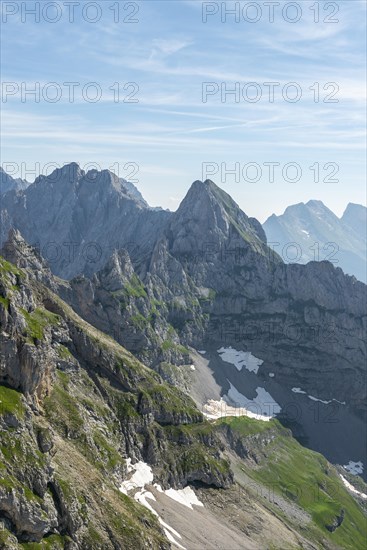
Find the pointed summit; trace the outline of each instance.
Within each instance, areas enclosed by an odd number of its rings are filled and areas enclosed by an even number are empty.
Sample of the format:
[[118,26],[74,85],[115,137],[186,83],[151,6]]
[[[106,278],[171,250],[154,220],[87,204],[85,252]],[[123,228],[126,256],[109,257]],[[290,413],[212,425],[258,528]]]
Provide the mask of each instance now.
[[126,193],[134,199],[141,203],[141,204],[146,207],[150,206],[148,204],[140,192],[134,184],[122,178],[119,178],[120,183],[124,189]]
[[248,217],[231,197],[211,180],[202,181],[196,180],[191,186],[177,211],[173,214],[170,229],[172,248],[173,253],[186,254],[199,253],[209,245],[217,249],[233,238],[260,251],[267,241],[261,226],[257,220]]
[[42,174],[37,177],[34,183],[36,185],[46,180],[48,184],[62,185],[66,183],[75,183],[85,175],[85,173],[76,162],[72,162],[64,165],[60,168],[56,168],[51,174],[47,175]]

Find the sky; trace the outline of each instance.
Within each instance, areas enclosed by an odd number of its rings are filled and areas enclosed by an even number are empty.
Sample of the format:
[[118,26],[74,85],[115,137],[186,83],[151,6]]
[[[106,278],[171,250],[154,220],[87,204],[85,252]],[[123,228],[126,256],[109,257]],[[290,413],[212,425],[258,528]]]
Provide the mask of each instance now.
[[349,202],[366,204],[365,133],[366,69],[364,55],[366,44],[366,2],[357,0],[278,2],[251,1],[203,2],[198,0],[67,2],[60,1],[16,2],[3,0],[1,7],[2,115],[1,166],[15,177],[24,177],[31,181],[40,173],[51,173],[55,166],[77,161],[83,168],[110,168],[121,177],[132,180],[151,205],[175,210],[194,180],[211,179],[230,194],[247,214],[263,222],[271,213],[281,214],[288,205],[313,199],[321,200],[339,216]]

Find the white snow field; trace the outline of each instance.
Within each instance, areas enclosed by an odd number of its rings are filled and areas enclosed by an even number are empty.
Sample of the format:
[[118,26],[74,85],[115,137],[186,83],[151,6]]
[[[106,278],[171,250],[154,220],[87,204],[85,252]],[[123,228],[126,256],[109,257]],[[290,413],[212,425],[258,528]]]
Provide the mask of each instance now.
[[237,406],[242,407],[253,413],[253,414],[272,418],[281,412],[281,407],[263,387],[257,387],[256,390],[257,395],[254,399],[249,399],[239,392],[231,382],[227,378],[227,380],[230,385],[230,389],[224,399],[233,403]]
[[222,347],[217,350],[222,360],[226,362],[234,365],[240,372],[244,366],[248,371],[256,373],[257,374],[259,368],[263,362],[262,360],[253,356],[251,352],[238,351],[231,347],[226,348]]
[[[162,526],[168,540],[177,547],[183,550],[187,549],[175,539],[182,539],[180,534],[163,520],[147,500],[157,501],[155,497],[150,491],[144,489],[146,485],[152,485],[154,477],[151,467],[141,460],[132,466],[130,457],[127,460],[127,473],[134,472],[129,479],[123,481],[120,487],[120,491],[127,495],[131,493],[137,501],[151,511],[157,517],[159,522]],[[164,491],[159,484],[153,484],[159,493],[163,493],[173,500],[193,510],[193,506],[204,506],[197,497],[192,488],[188,486],[180,490],[176,490],[172,488]]]

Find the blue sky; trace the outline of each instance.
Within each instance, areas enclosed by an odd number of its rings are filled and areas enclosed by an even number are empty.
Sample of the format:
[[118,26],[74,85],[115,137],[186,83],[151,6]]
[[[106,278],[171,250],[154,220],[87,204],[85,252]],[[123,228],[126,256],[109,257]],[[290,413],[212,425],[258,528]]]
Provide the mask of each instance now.
[[[227,8],[240,7],[240,21],[229,15],[222,22],[221,2],[210,2],[205,8],[199,0],[119,2],[119,22],[114,21],[113,0],[98,2],[98,9],[90,7],[83,18],[82,7],[89,2],[81,1],[75,6],[74,21],[70,22],[66,2],[59,1],[36,21],[22,9],[21,2],[2,2],[2,83],[15,83],[12,96],[10,84],[2,90],[2,163],[23,163],[21,175],[39,165],[41,173],[48,170],[47,163],[63,164],[74,160],[80,164],[95,163],[104,168],[119,166],[119,176],[128,177],[137,165],[136,184],[150,204],[176,209],[193,180],[203,178],[203,163],[214,163],[212,179],[233,196],[246,213],[263,221],[273,212],[281,213],[288,204],[318,198],[340,215],[348,202],[366,203],[365,160],[365,67],[364,63],[366,2],[357,0],[318,2],[321,20],[315,23],[314,1],[305,0],[297,2],[302,11],[299,21],[292,23],[284,18],[296,18],[295,8],[289,7],[282,17],[286,2],[280,0],[274,8],[274,22],[269,22],[268,7],[259,0],[258,22],[249,23],[257,15],[248,2],[226,2]],[[91,81],[97,83],[102,95],[98,102],[86,101],[80,90]],[[295,82],[303,94],[298,102],[285,101],[281,92],[289,82]],[[30,95],[21,98],[22,82],[30,90],[37,82],[41,93],[39,103]],[[298,182],[289,181],[296,175],[292,167],[282,175],[288,163],[297,163],[303,172]],[[240,89],[240,97],[221,95],[220,90],[224,86]],[[65,82],[77,82],[73,104],[69,100],[69,92]],[[44,101],[42,93],[52,99],[55,90],[61,91],[60,102]],[[338,165],[337,182],[322,181]],[[203,83],[209,83],[209,89],[216,91],[203,102]],[[269,102],[269,82],[279,82],[274,92],[274,102]],[[337,86],[336,103],[323,101]],[[279,163],[274,169],[274,181],[270,181],[268,163]],[[116,101],[112,87],[118,81],[121,100]],[[320,102],[314,102],[315,82],[319,82]],[[234,170],[237,162],[238,177],[224,173],[224,169]],[[314,182],[316,162],[320,169],[320,182]],[[203,10],[218,11],[203,21]],[[133,92],[136,103],[121,101]],[[287,96],[292,100],[295,88],[289,87]],[[97,23],[89,22],[96,14],[101,18]],[[96,87],[88,88],[91,100]],[[251,101],[256,91],[260,101]],[[38,2],[26,2],[29,9]],[[325,83],[335,83],[325,91]],[[325,17],[339,22],[324,22]],[[123,85],[134,82],[124,91]],[[52,23],[57,14],[60,20]]]

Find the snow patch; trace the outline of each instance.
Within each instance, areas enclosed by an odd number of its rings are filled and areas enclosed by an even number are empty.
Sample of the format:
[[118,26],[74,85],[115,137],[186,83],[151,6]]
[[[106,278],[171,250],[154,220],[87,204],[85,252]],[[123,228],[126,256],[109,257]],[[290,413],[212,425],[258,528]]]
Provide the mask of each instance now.
[[342,405],[344,405],[346,404],[345,400],[344,402],[342,402],[336,399],[327,400],[323,400],[310,395],[307,395],[307,392],[295,387],[296,388],[292,388],[292,392],[302,394],[306,394],[309,399],[316,402],[320,402],[327,405],[333,402],[336,402]]
[[203,406],[203,414],[209,419],[215,420],[224,417],[228,417],[232,416],[236,417],[245,416],[258,420],[265,421],[270,421],[271,417],[256,414],[244,408],[235,407],[228,405],[228,403],[222,399],[220,401],[210,400]]
[[198,353],[203,355],[207,353],[205,350],[198,350]]
[[[186,550],[186,548],[176,541],[167,528],[164,528],[164,532],[168,540],[173,544],[179,548],[183,549],[181,550]],[[164,526],[165,522],[164,523],[161,519],[160,523]]]
[[203,506],[203,504],[197,497],[195,493],[191,487],[187,486],[185,488],[180,490],[176,490],[171,488],[164,491],[167,496],[185,506],[191,509],[193,505],[199,506]]
[[174,529],[165,522],[162,519],[159,515],[154,509],[147,501],[147,499],[157,501],[152,493],[143,489],[143,490],[135,494],[134,499],[138,501],[141,504],[148,509],[157,517],[159,522],[162,526],[167,539],[181,549],[186,550],[186,548],[176,541],[174,537],[181,539],[181,535]]
[[231,347],[226,348],[222,347],[217,351],[223,361],[234,365],[240,372],[244,366],[248,371],[256,373],[257,374],[259,368],[264,361],[253,356],[251,352],[238,351]]
[[194,371],[196,370],[195,366],[192,364],[191,363],[190,368],[193,372]]
[[361,461],[355,462],[350,460],[348,464],[343,466],[345,469],[346,470],[353,475],[359,475],[363,473],[363,471],[364,467],[362,462]]
[[269,377],[273,378],[275,375],[273,372],[270,372],[269,375]]
[[120,491],[127,495],[129,491],[140,488],[144,488],[148,484],[152,483],[153,479],[153,473],[151,467],[147,464],[141,461],[131,466],[131,459],[127,459],[127,470],[129,474],[133,469],[134,471],[133,475],[127,480],[123,481],[120,487]]
[[297,387],[293,387],[295,388],[292,388],[292,392],[296,393],[305,394],[306,394],[306,392]]
[[310,233],[307,231],[302,229],[301,232],[305,234],[309,237],[310,237]]
[[318,398],[316,398],[313,396],[308,395],[308,398],[312,400],[312,401],[324,403],[322,404],[329,404],[333,401],[327,400],[322,400]]
[[281,408],[264,388],[258,386],[256,389],[257,396],[251,400],[247,398],[237,390],[231,382],[227,379],[230,386],[227,396],[223,396],[225,401],[229,400],[237,406],[246,408],[249,411],[257,415],[268,417],[273,417],[280,413]]
[[340,474],[342,481],[346,488],[350,490],[352,492],[356,494],[360,497],[364,499],[367,499],[367,494],[363,493],[359,491],[351,484]]
[[[167,539],[174,545],[183,550],[187,549],[179,543],[176,539],[182,539],[181,535],[173,528],[165,522],[161,518],[148,501],[149,500],[156,501],[155,496],[149,491],[145,490],[146,485],[152,484],[154,476],[151,467],[142,461],[132,465],[130,457],[126,460],[127,472],[129,473],[134,472],[128,480],[123,481],[120,487],[120,491],[127,495],[130,491],[136,491],[133,498],[152,512],[157,517],[159,522],[162,526]],[[154,486],[158,492],[166,494],[168,497],[193,510],[193,505],[198,506],[205,506],[197,497],[192,488],[188,486],[180,490],[176,490],[171,488],[164,491],[160,485],[154,483]]]

